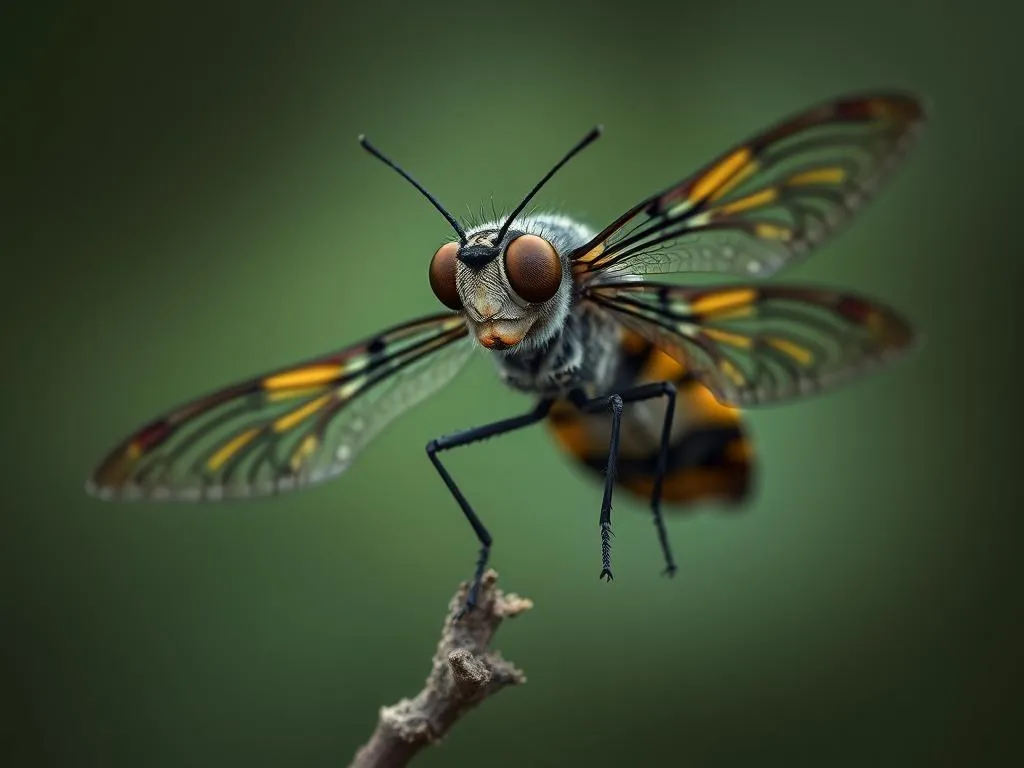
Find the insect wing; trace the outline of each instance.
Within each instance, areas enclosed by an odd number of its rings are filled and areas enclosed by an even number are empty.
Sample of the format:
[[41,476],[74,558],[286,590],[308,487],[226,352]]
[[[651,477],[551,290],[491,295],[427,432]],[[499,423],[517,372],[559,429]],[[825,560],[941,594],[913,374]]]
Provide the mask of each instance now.
[[463,318],[453,313],[422,318],[390,329],[340,351],[234,384],[184,405],[142,427],[112,450],[88,480],[87,490],[102,498],[208,500],[266,495],[319,482],[342,473],[367,443],[398,415],[451,380],[467,360],[471,348]]
[[610,312],[625,325],[694,371],[721,402],[741,406],[776,402],[832,388],[846,378],[907,352],[915,338],[909,323],[889,307],[850,293],[802,286],[740,285],[712,288],[691,288],[636,281],[595,286],[587,290],[587,297]]
[[766,278],[816,246],[850,217],[873,193],[907,149],[925,117],[920,103],[912,97],[894,93],[850,97],[825,103],[786,120],[726,152],[690,178],[638,204],[571,255],[577,278],[680,272],[714,272]]

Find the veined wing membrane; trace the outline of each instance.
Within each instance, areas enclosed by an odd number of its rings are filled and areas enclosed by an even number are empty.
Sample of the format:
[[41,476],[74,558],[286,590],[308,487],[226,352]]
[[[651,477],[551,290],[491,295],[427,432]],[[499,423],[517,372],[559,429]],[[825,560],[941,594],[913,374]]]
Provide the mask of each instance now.
[[898,94],[873,94],[826,102],[792,117],[724,153],[688,179],[638,204],[572,254],[576,276],[614,279],[619,275],[679,272],[718,272],[761,278],[770,276],[819,244],[849,218],[873,193],[903,155],[924,119],[922,107],[914,98]]
[[342,350],[235,384],[186,404],[144,426],[114,448],[91,476],[87,490],[103,498],[134,498],[192,500],[249,497],[281,492],[324,480],[343,472],[367,443],[394,418],[450,381],[466,362],[471,348],[462,316],[448,312],[399,325]]
[[664,284],[632,281],[591,287],[586,296],[613,314],[618,320],[685,365],[691,366],[722,403],[744,406],[772,403],[829,389],[853,375],[906,353],[915,338],[908,322],[886,306],[855,294],[811,287],[777,285],[735,285],[713,288],[688,288]]

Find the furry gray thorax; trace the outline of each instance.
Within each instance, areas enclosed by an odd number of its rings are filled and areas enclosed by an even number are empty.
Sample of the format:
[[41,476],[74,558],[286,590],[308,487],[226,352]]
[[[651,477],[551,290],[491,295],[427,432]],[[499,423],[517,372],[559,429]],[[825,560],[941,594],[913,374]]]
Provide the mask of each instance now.
[[506,354],[494,353],[501,380],[514,389],[544,397],[560,397],[575,389],[581,389],[591,397],[604,393],[611,384],[616,370],[621,329],[618,324],[603,312],[577,304],[570,310],[561,329],[543,346],[523,352]]

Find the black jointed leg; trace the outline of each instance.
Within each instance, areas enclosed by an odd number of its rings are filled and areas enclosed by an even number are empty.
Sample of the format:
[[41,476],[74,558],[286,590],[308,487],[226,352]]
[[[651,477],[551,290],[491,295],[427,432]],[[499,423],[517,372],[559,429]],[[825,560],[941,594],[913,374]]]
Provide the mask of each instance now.
[[617,459],[623,402],[623,397],[619,393],[588,400],[578,396],[573,398],[582,412],[593,412],[603,410],[607,408],[611,410],[612,422],[604,489],[599,522],[601,539],[602,567],[599,578],[609,581],[614,579],[611,568],[611,518],[612,496],[617,468]]
[[651,508],[658,537],[666,567],[664,573],[669,576],[673,576],[677,570],[665,527],[661,509],[661,499],[663,482],[667,471],[667,460],[671,442],[671,432],[674,419],[677,391],[675,386],[667,381],[652,386],[657,390],[649,397],[664,395],[667,399],[667,405],[662,430],[657,468],[651,498]]
[[474,531],[481,545],[472,583],[464,606],[456,618],[460,617],[475,607],[485,567],[487,563],[492,540],[490,535],[438,457],[438,453],[513,431],[533,424],[545,418],[552,405],[552,400],[543,400],[529,413],[483,426],[465,430],[430,441],[426,447],[427,455],[458,504]]
[[676,387],[667,381],[635,387],[618,394],[588,400],[579,396],[572,398],[579,409],[585,412],[593,412],[612,408],[612,424],[604,494],[601,512],[602,568],[600,577],[608,580],[612,579],[610,563],[610,548],[611,526],[610,519],[612,491],[617,471],[617,460],[623,403],[636,402],[663,396],[667,397],[668,403],[662,428],[658,464],[652,492],[651,507],[656,529],[666,566],[665,573],[672,576],[676,570],[661,511],[661,497],[663,481],[667,470],[667,461],[676,401]]

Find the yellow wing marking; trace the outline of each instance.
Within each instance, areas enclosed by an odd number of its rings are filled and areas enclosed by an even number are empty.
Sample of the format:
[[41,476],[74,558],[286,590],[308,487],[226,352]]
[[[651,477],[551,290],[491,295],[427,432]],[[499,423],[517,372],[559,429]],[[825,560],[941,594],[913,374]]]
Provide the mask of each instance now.
[[751,161],[746,165],[727,182],[715,191],[709,198],[712,201],[719,199],[730,192],[755,173],[759,169],[760,165],[757,161]]
[[589,263],[596,260],[603,254],[606,249],[605,242],[600,242],[589,251],[577,260],[579,263]]
[[264,396],[268,402],[277,402],[316,394],[323,389],[322,385],[315,385],[311,386],[288,388],[284,388],[266,391]]
[[813,354],[810,350],[787,339],[776,337],[765,337],[764,341],[798,362],[802,365],[807,366],[811,364],[813,360]]
[[778,193],[777,189],[773,187],[769,187],[719,207],[713,212],[717,215],[728,215],[745,211],[754,208],[762,207],[775,201],[778,197]]
[[785,183],[789,186],[794,186],[820,184],[837,184],[842,183],[845,179],[847,174],[845,169],[840,167],[824,167],[813,169],[796,174],[790,177]]
[[333,393],[328,393],[280,417],[272,423],[272,427],[274,431],[279,433],[287,431],[300,422],[326,405],[333,398]]
[[310,434],[303,439],[293,453],[289,462],[292,471],[297,473],[308,456],[315,451],[319,444],[319,438],[314,434]]
[[319,364],[296,369],[265,378],[262,384],[264,389],[272,391],[323,385],[329,383],[341,373],[343,366],[336,364]]
[[717,165],[708,171],[693,187],[690,194],[690,203],[695,203],[708,197],[732,178],[736,174],[742,171],[745,165],[753,159],[750,149],[746,147],[742,147],[725,158]]
[[232,438],[218,449],[207,461],[207,469],[212,472],[216,472],[219,468],[259,434],[260,429],[255,427],[238,434]]
[[723,321],[748,318],[753,315],[755,308],[753,304],[738,306],[732,309],[718,311],[714,312],[714,321]]
[[703,333],[714,340],[739,348],[746,349],[752,348],[753,340],[750,336],[729,332],[714,328],[704,328]]
[[790,240],[793,233],[792,229],[788,227],[762,222],[755,224],[755,236],[765,239],[784,240]]
[[720,368],[725,375],[735,384],[738,386],[742,386],[747,382],[745,377],[738,367],[728,360],[722,360],[720,363]]
[[713,315],[717,313],[738,309],[754,303],[757,297],[757,292],[753,289],[735,289],[737,290],[718,291],[700,298],[693,302],[690,307],[691,311],[699,315]]

